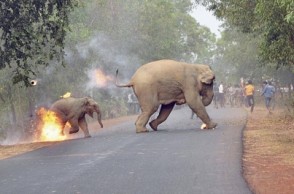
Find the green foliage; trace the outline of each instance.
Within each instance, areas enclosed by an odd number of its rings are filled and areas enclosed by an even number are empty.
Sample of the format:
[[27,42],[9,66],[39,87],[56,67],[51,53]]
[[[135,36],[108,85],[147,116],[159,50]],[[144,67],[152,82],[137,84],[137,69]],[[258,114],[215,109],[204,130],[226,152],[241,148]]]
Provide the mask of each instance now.
[[[73,12],[72,26],[78,25],[78,29],[83,26],[81,30],[74,30],[80,34],[69,33],[69,44],[75,43],[75,37],[81,37],[86,34],[90,40],[102,34],[112,42],[111,46],[117,50],[122,55],[136,55],[140,60],[140,64],[157,59],[168,58],[183,60],[191,60],[192,54],[199,56],[205,54],[208,59],[207,51],[212,43],[215,41],[213,35],[209,30],[202,27],[188,14],[194,6],[189,0],[180,0],[176,1],[164,0],[158,0],[139,2],[135,0],[119,1],[92,0],[85,3],[83,7]],[[99,55],[99,53],[94,54]]]
[[224,0],[220,1],[212,0],[207,0],[206,3],[210,10],[214,11],[215,15],[225,20],[226,26],[229,28],[234,26],[243,32],[258,35],[260,42],[259,54],[265,63],[274,63],[278,68],[282,66],[291,66],[293,71],[294,59],[294,28],[293,21],[294,23],[293,10],[294,4],[292,0],[266,0],[268,1],[260,0]]
[[48,66],[50,61],[63,61],[63,56],[64,40],[69,21],[68,16],[69,13],[76,4],[76,0],[49,0],[45,1],[29,0],[17,1],[19,0],[8,0],[0,2],[1,9],[0,14],[0,29],[1,39],[0,62],[0,70],[7,66],[13,69],[13,83],[24,82],[25,86],[29,86],[29,79],[36,74],[35,68],[38,66]]
[[276,0],[278,6],[282,8],[284,10],[286,10],[286,14],[284,18],[286,22],[290,24],[294,24],[294,1],[290,0]]
[[257,46],[258,39],[248,34],[244,34],[240,33],[237,30],[232,29],[228,30],[224,30],[222,33],[222,37],[217,41],[217,48],[215,51],[215,71],[217,75],[218,80],[235,84],[239,82],[241,77],[247,79],[251,79],[255,77],[260,77],[261,72],[256,67],[259,62],[257,53],[258,45]]
[[293,67],[294,63],[294,26],[289,24],[286,19],[287,12],[286,3],[283,7],[280,1],[270,1],[265,4],[259,1],[255,9],[257,14],[256,18],[260,21],[265,21],[260,26],[261,33],[263,38],[260,45],[261,51],[261,55],[265,61],[277,63],[277,67],[284,66],[284,65]]

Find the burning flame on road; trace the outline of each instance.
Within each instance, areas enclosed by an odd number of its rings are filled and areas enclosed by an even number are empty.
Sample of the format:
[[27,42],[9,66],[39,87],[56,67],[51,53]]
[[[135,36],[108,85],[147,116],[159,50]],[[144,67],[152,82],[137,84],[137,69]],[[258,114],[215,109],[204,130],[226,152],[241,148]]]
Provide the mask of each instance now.
[[204,123],[203,123],[200,128],[202,129],[206,129],[207,125]]
[[94,74],[95,84],[97,84],[98,87],[103,87],[107,86],[107,82],[112,81],[113,81],[113,78],[110,76],[106,75],[103,71],[99,69],[95,69],[93,73]]
[[62,135],[62,125],[59,118],[57,116],[55,112],[48,110],[44,109],[46,108],[42,108],[38,110],[37,114],[38,114],[40,118],[40,122],[38,128],[38,129],[40,132],[39,142],[40,141],[61,141],[66,139],[66,135]]

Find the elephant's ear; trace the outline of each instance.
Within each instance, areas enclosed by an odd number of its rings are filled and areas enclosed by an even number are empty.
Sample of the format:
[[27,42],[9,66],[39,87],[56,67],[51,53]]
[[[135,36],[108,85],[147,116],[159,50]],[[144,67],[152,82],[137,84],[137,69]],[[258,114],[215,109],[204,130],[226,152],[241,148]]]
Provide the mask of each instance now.
[[84,105],[86,113],[93,118],[93,112],[95,111],[94,109],[95,105],[96,105],[98,104],[91,99],[92,98],[85,97],[84,100]]
[[200,77],[200,81],[203,83],[207,84],[211,84],[215,78],[215,74],[211,70],[210,68],[206,70],[201,73]]

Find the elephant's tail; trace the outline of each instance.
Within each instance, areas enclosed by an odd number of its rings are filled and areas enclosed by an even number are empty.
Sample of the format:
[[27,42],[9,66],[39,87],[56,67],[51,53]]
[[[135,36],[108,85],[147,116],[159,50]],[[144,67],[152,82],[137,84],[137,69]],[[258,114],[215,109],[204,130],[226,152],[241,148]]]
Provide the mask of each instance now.
[[115,85],[118,87],[131,87],[134,85],[130,82],[126,84],[119,84],[118,81],[117,76],[118,78],[118,68],[116,71]]

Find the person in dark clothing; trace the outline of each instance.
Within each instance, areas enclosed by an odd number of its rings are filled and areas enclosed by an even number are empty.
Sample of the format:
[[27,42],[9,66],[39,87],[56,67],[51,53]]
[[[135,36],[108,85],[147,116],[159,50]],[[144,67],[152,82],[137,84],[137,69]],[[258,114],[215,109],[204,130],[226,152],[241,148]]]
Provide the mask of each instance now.
[[264,96],[265,103],[266,107],[269,112],[270,113],[271,113],[271,109],[270,107],[272,98],[274,97],[275,92],[275,88],[270,81],[268,82],[267,83],[263,89],[262,94],[260,95]]

